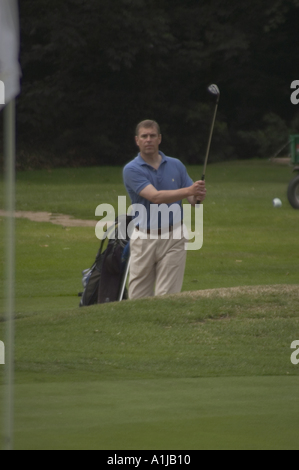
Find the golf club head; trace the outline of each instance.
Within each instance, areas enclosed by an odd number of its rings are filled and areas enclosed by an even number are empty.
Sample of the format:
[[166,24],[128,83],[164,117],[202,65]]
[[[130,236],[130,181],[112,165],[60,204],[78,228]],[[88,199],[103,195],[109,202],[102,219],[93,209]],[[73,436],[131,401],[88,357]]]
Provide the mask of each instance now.
[[208,91],[212,94],[219,97],[220,93],[218,86],[216,84],[212,84],[208,87]]

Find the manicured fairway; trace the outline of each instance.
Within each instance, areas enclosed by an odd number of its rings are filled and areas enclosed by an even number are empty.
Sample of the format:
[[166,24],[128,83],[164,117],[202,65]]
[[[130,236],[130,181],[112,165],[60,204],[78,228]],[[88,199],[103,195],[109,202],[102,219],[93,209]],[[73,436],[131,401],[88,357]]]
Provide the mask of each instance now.
[[[15,448],[144,449],[200,449],[204,448],[267,449],[298,449],[299,408],[298,403],[299,370],[290,360],[292,351],[290,347],[298,329],[299,296],[297,286],[271,286],[273,287],[213,290],[166,298],[107,305],[81,309],[46,309],[42,312],[19,313],[16,323],[16,377]],[[280,287],[280,296],[275,293]]]
[[[210,166],[207,173],[208,198],[204,205],[204,245],[199,252],[189,252],[182,295],[79,308],[78,292],[82,290],[81,271],[92,264],[99,245],[92,227],[69,227],[18,219],[16,223],[17,243],[15,341],[15,449],[155,449],[159,450],[218,449],[299,449],[299,366],[291,363],[291,343],[299,338],[299,285],[298,256],[299,212],[290,207],[286,198],[287,184],[292,177],[291,168],[274,166],[265,161],[223,163]],[[124,195],[120,168],[85,168],[19,173],[17,179],[17,209],[69,214],[77,218],[98,221],[93,212],[99,203],[110,203],[117,207],[117,195]],[[5,342],[4,288],[0,289],[0,340]],[[1,262],[4,267],[4,218],[0,218],[0,238]],[[0,366],[0,412],[3,417],[4,366]],[[275,196],[283,200],[282,208],[274,209],[271,202]],[[188,172],[195,180],[202,168],[190,167]],[[4,279],[1,269],[1,287]]]
[[15,439],[16,449],[71,449],[142,450],[237,449],[299,449],[298,432],[299,422],[298,395],[299,377],[215,377],[213,378],[177,379],[152,379],[112,381],[95,381],[34,383],[18,385],[16,389],[16,430]]

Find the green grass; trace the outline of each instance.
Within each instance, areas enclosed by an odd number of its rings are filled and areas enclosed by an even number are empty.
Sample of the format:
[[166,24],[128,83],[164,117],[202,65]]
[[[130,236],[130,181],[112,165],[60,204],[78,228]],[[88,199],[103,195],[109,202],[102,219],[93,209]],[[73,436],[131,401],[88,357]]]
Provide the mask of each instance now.
[[299,298],[296,286],[275,286],[264,290],[256,288],[230,294],[226,299],[218,290],[208,296],[198,293],[151,300],[119,303],[80,309],[62,309],[59,305],[55,308],[45,305],[42,312],[29,311],[17,314],[16,327],[16,342],[18,346],[16,353],[17,369],[22,377],[32,373],[36,380],[48,373],[62,380],[76,379],[81,373],[100,374],[102,379],[145,378],[179,378],[215,376],[286,375],[299,373],[290,363],[291,345],[298,322]]
[[223,292],[197,293],[147,301],[139,301],[80,309],[44,308],[43,312],[18,314],[16,322],[16,419],[15,446],[19,449],[162,449],[298,449],[298,437],[299,416],[298,401],[299,369],[290,362],[291,351],[290,346],[298,329],[298,311],[299,297],[296,286],[269,287]]
[[[204,205],[204,248],[197,252],[189,253],[183,290],[193,290],[218,287],[228,287],[244,285],[299,283],[296,255],[297,235],[299,212],[291,208],[286,197],[287,186],[292,177],[291,168],[278,166],[264,161],[249,161],[223,163],[209,166],[207,174],[208,197]],[[77,218],[97,220],[94,214],[97,206],[103,203],[113,204],[117,211],[117,196],[126,194],[123,186],[121,168],[105,168],[60,169],[51,171],[45,170],[19,173],[17,179],[17,209],[69,214]],[[49,244],[49,253],[53,256],[53,240],[67,241],[71,238],[80,242],[78,252],[73,256],[79,261],[75,268],[82,269],[92,263],[98,242],[92,228],[67,230],[51,228],[44,230],[40,244]],[[273,197],[279,197],[283,203],[282,209],[273,209],[272,204]],[[202,170],[197,167],[188,167],[189,173],[195,180]],[[29,229],[19,222],[19,239],[24,239],[23,232]],[[41,258],[38,251],[33,266],[37,266]],[[72,282],[73,286],[78,273],[72,270],[73,277]],[[41,232],[37,225],[32,225],[34,232]],[[52,240],[45,236],[52,234]]]
[[[73,382],[34,384],[24,384],[16,386],[16,414],[18,418],[15,438],[18,449],[97,449],[111,450],[112,457],[115,450],[131,450],[131,455],[136,455],[138,450],[178,450],[182,451],[210,449],[298,449],[298,409],[297,402],[298,380],[293,377],[240,377],[221,378],[183,379],[172,380],[166,379],[107,381],[102,380]],[[102,457],[101,461],[107,461],[108,455]]]
[[[299,367],[290,362],[292,340],[299,339],[299,283],[297,250],[299,211],[292,210],[286,199],[287,185],[292,176],[289,168],[273,166],[268,162],[250,161],[210,165],[207,174],[208,197],[204,205],[204,246],[199,252],[189,252],[182,295],[79,309],[77,293],[81,290],[81,271],[91,265],[99,245],[92,228],[70,228],[18,219],[16,223],[17,243],[15,346],[15,448],[22,449],[253,449],[298,449],[299,410],[298,404]],[[69,214],[77,218],[96,219],[94,212],[98,203],[112,203],[116,208],[118,195],[124,195],[120,168],[83,168],[19,173],[17,177],[17,209]],[[0,307],[0,339],[6,341],[3,302]],[[4,367],[0,366],[0,404],[4,391]],[[283,200],[282,209],[274,209],[271,202],[275,196]],[[4,218],[0,221],[1,251],[3,255],[4,223]],[[195,179],[201,168],[189,167],[190,175]]]

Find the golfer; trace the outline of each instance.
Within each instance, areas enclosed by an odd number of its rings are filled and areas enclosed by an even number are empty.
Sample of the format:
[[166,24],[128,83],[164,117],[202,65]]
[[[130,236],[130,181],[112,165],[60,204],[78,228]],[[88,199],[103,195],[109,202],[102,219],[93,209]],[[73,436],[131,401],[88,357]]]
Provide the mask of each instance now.
[[[177,293],[181,291],[184,275],[186,260],[185,239],[183,235],[183,227],[182,200],[186,198],[193,207],[197,201],[204,201],[206,194],[205,181],[193,182],[189,176],[185,167],[179,160],[166,156],[159,149],[162,139],[159,125],[155,121],[147,120],[137,124],[135,139],[140,151],[137,157],[125,166],[123,173],[124,183],[133,205],[140,204],[146,209],[147,219],[136,223],[134,236],[130,240],[131,255],[129,287],[129,299],[135,299]],[[179,208],[179,220],[176,211],[169,211],[169,221],[162,220],[160,211],[158,215],[158,222],[152,223],[151,217],[158,212],[155,208],[162,204],[167,204],[170,208],[174,205]],[[169,239],[162,238],[164,223],[169,231]],[[182,236],[176,238],[173,233],[179,226]],[[151,230],[154,224],[155,230]]]

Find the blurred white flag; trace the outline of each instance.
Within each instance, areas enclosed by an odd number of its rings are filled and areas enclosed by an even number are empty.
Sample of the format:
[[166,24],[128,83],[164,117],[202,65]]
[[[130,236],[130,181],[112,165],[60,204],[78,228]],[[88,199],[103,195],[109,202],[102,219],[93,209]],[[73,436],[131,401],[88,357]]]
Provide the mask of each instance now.
[[20,93],[20,76],[21,74],[19,62],[19,32],[18,5],[17,0],[0,0],[0,110]]

